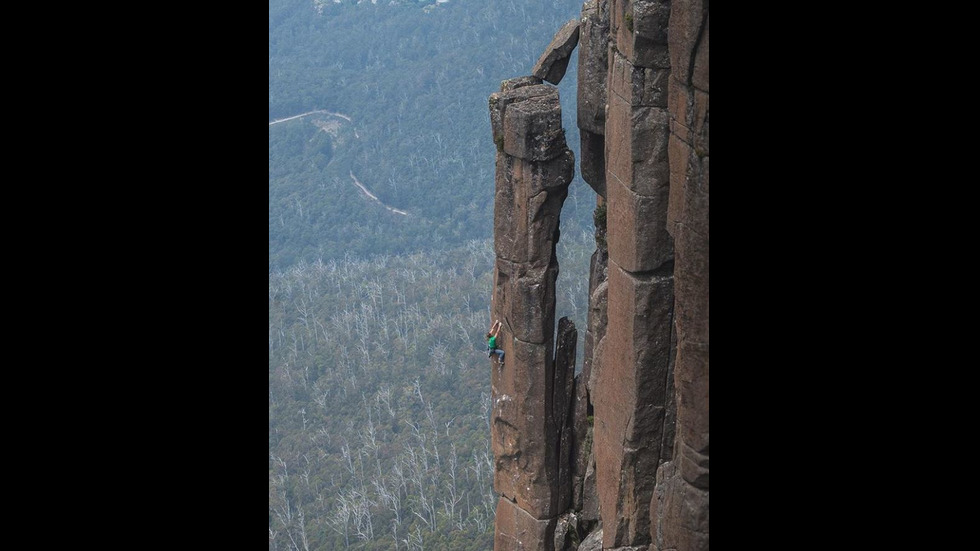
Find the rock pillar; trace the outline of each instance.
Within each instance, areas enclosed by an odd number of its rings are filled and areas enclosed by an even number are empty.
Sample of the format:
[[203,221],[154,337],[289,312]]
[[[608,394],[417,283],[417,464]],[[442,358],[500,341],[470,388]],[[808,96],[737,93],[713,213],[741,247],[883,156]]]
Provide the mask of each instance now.
[[670,162],[670,182],[668,228],[675,241],[675,300],[677,347],[675,374],[677,405],[675,457],[658,471],[658,490],[650,506],[655,550],[704,551],[709,550],[709,483],[709,395],[708,270],[709,230],[708,219],[709,191],[708,104],[709,92],[708,65],[709,21],[707,0],[672,0],[669,26],[671,74],[668,97],[670,131],[668,147]]
[[651,543],[650,512],[658,465],[671,458],[673,437],[672,378],[674,295],[674,242],[666,227],[669,191],[667,86],[670,73],[667,38],[670,2],[653,0],[608,0],[609,30],[604,137],[605,157],[605,186],[608,256],[607,331],[597,350],[599,370],[593,372],[594,440],[596,479],[603,530],[603,549],[642,546]]
[[[571,499],[570,484],[558,482],[569,475],[567,426],[574,384],[574,351],[563,350],[555,361],[555,287],[559,269],[555,249],[559,236],[559,217],[574,171],[574,156],[565,143],[558,89],[533,76],[503,81],[500,92],[490,96],[490,116],[494,141],[497,146],[494,212],[495,272],[491,315],[502,322],[501,340],[506,359],[504,367],[491,358],[491,441],[495,459],[494,490],[500,495],[495,522],[495,550],[553,550],[556,519]],[[572,326],[559,339],[567,342]]]

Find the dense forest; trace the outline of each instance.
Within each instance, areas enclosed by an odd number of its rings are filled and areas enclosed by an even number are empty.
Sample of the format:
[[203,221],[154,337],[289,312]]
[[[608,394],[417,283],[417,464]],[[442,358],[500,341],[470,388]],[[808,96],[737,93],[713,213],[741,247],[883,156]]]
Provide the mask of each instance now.
[[[489,326],[487,294],[492,279],[493,251],[485,239],[443,251],[304,264],[270,276],[269,301],[270,549],[490,549],[496,497],[492,489],[493,464],[489,447],[490,365],[482,340]],[[591,236],[568,237],[559,245],[569,270],[582,273],[588,268]],[[558,310],[579,314],[572,298],[586,294],[587,279],[577,278],[559,298]]]
[[[395,254],[460,245],[468,240],[491,237],[495,146],[491,138],[487,100],[504,79],[527,75],[562,23],[580,15],[581,1],[453,0],[446,2],[366,2],[314,3],[309,0],[270,0],[269,85],[270,269],[285,268],[301,260],[312,262],[350,255]],[[589,227],[596,194],[577,177],[563,213],[563,222],[577,230]],[[576,64],[573,60],[559,88],[568,145],[578,153],[575,92]],[[377,199],[372,199],[356,185],[355,180]]]
[[[527,75],[561,24],[580,15],[580,0],[319,1],[313,0],[269,0],[269,550],[491,550],[495,501],[489,431],[490,365],[482,338],[488,327],[494,255],[492,233],[495,147],[490,134],[487,100],[504,79]],[[562,213],[557,315],[572,318],[584,338],[589,258],[595,246],[591,219],[596,194],[576,177]],[[559,88],[569,147],[578,155],[573,62]]]

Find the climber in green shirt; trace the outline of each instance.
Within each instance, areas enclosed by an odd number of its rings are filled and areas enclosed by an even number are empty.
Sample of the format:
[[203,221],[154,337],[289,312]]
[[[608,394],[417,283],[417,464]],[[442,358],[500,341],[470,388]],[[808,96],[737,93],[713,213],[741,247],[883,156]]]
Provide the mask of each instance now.
[[505,352],[497,346],[497,341],[501,325],[498,319],[491,327],[490,331],[486,334],[488,351],[488,357],[492,357],[495,352],[499,356],[499,360],[502,366],[503,365]]

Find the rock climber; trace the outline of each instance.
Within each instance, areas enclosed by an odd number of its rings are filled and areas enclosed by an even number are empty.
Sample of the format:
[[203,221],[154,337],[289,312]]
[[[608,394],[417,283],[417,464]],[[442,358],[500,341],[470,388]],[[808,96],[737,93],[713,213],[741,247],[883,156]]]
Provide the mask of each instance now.
[[498,355],[501,366],[503,366],[505,353],[498,345],[497,341],[501,325],[500,321],[498,319],[491,327],[489,331],[486,335],[488,352],[488,357],[492,357],[494,353]]

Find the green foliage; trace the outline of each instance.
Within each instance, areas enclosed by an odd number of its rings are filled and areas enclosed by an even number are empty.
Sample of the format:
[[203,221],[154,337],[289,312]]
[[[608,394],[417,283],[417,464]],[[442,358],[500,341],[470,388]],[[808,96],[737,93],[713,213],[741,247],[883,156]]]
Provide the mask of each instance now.
[[625,16],[625,20],[627,29],[632,33],[633,31],[633,17],[631,13],[627,13]]
[[[346,3],[270,0],[269,122],[318,110],[340,113],[349,119],[318,114],[270,126],[270,269],[285,269],[297,262],[383,254],[399,254],[457,246],[469,240],[488,238],[492,232],[495,156],[500,143],[493,143],[487,101],[505,79],[527,75],[553,35],[571,17],[580,17],[580,0],[537,2],[478,2],[455,0],[443,4],[406,2]],[[579,142],[576,120],[576,55],[559,87],[568,146],[577,154]],[[588,206],[594,193],[579,179],[574,180],[563,216],[569,225],[583,229],[590,225]],[[351,172],[380,202],[370,200],[352,184]],[[324,122],[339,124],[334,136],[320,128]],[[406,217],[385,209],[383,204],[411,213]]]
[[606,202],[602,200],[601,204],[597,205],[593,212],[593,220],[595,231],[595,242],[598,249],[605,250],[606,248],[606,235],[607,209]]
[[[306,535],[313,549],[345,548],[347,538],[352,549],[394,549],[393,523],[398,523],[397,538],[410,539],[416,533],[426,548],[452,548],[454,538],[481,549],[491,548],[494,507],[488,424],[489,362],[482,350],[482,332],[486,330],[486,306],[493,255],[488,243],[473,242],[459,249],[439,253],[298,265],[270,275],[269,407],[270,431],[270,526],[285,541],[300,534],[294,512],[304,510]],[[285,513],[292,506],[293,518]]]
[[[424,549],[491,549],[496,498],[492,488],[493,458],[489,445],[490,359],[486,358],[483,336],[490,324],[487,311],[492,283],[494,255],[490,241],[474,241],[454,249],[428,253],[299,264],[286,271],[269,274],[269,335],[270,527],[281,541],[301,537],[296,512],[304,511],[304,529],[313,549],[341,549],[346,545],[343,530],[346,526],[351,549],[393,549],[392,524],[397,524],[398,540],[417,538]],[[557,289],[557,317],[568,316],[580,327],[585,326],[590,235],[583,232],[561,237],[558,249],[562,264]]]
[[607,207],[605,201],[594,209],[594,223],[595,227],[605,229],[606,227],[606,219]]

